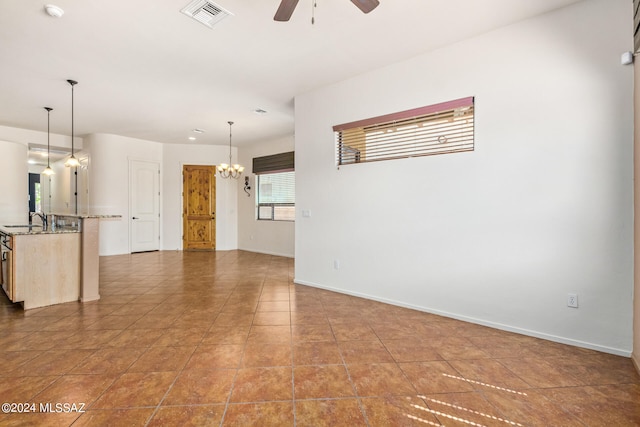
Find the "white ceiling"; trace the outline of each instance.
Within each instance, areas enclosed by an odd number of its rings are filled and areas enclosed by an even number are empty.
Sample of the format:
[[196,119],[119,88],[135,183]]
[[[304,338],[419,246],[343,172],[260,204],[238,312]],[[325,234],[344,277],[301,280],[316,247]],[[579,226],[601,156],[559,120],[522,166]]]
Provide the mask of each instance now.
[[[228,144],[228,120],[235,121],[233,143],[240,146],[292,134],[294,127],[293,99],[298,94],[335,82],[579,1],[571,0],[380,0],[380,6],[368,15],[363,14],[348,0],[316,0],[315,25],[311,24],[312,0],[301,0],[289,23],[272,21],[280,0],[218,0],[214,2],[234,14],[211,29],[179,13],[189,0],[50,0],[66,12],[60,19],[46,15],[42,0],[0,0],[0,125],[46,131],[46,106],[51,106],[51,132],[71,135],[71,89],[66,79],[78,80],[75,90],[75,134],[107,133],[167,143]],[[194,128],[205,129],[195,142],[187,141]],[[269,112],[259,116],[253,112],[258,107]]]

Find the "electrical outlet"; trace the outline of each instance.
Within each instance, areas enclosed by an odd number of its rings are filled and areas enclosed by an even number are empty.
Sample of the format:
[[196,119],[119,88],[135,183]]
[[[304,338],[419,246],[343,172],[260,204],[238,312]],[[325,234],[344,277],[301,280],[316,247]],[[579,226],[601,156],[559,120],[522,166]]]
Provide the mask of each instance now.
[[341,265],[341,264],[340,260],[336,260],[338,259],[334,260],[334,269],[336,269],[336,270],[340,269]]
[[568,307],[577,308],[578,308],[578,295],[576,294],[568,294],[567,305]]

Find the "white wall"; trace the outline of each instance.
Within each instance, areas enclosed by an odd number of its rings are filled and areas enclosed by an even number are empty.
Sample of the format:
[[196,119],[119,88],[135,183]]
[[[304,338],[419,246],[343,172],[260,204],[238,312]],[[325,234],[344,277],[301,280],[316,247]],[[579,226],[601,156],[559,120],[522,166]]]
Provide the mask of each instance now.
[[100,255],[109,255],[130,253],[129,233],[129,210],[129,160],[145,160],[162,164],[162,147],[160,143],[108,134],[92,134],[85,138],[85,150],[89,153],[88,202],[90,214],[111,215],[122,215],[121,219],[104,219],[100,221]]
[[[164,157],[162,179],[163,197],[162,220],[162,249],[167,250],[177,250],[182,249],[182,165],[216,165],[223,162],[228,162],[228,146],[164,144],[163,149]],[[238,226],[237,221],[237,210],[238,184],[236,180],[222,179],[216,176],[216,250],[228,250],[237,249]],[[233,159],[237,158],[237,150],[234,146],[232,153]]]
[[[50,176],[45,175],[41,173],[44,167],[40,165],[30,165],[30,172],[35,173],[40,173],[42,207],[42,211],[46,213],[67,213],[74,214],[76,211],[76,202],[75,198],[76,186],[75,178],[74,174],[77,169],[64,166],[65,159],[50,164],[54,174]],[[77,184],[77,192],[78,196],[77,205],[77,210],[78,214],[85,214],[89,212],[88,199],[88,159],[85,153],[80,152],[76,152],[75,157],[81,162],[81,167],[77,168],[78,177]]]
[[[33,144],[37,144],[41,146],[46,146],[47,142],[47,133],[43,132],[5,126],[0,126],[0,140],[19,143],[24,145]],[[71,148],[71,137],[67,135],[63,135],[51,133],[50,136],[50,141],[51,149],[58,148]],[[74,139],[74,148],[79,151],[83,148],[83,138],[75,136]]]
[[238,185],[238,248],[243,250],[288,257],[294,257],[295,223],[287,221],[260,221],[256,220],[255,175],[251,172],[253,158],[263,156],[287,152],[294,150],[294,137],[290,136],[270,141],[266,141],[246,147],[242,147],[239,154],[240,164],[245,166],[245,176],[250,177],[250,197],[243,191],[244,185],[244,178],[240,179]]
[[[28,217],[28,179],[29,167],[27,163],[29,144],[47,145],[47,133],[36,131],[4,126],[0,126],[0,176],[0,193],[2,197],[0,201],[0,219],[3,223],[16,222],[24,223]],[[52,147],[71,148],[71,136],[55,134],[50,134],[50,143]],[[75,147],[81,148],[83,144],[82,138],[74,137]],[[58,203],[64,203],[60,199]],[[41,178],[42,182],[46,181]]]
[[[364,296],[533,335],[626,355],[630,354],[632,314],[632,68],[620,66],[620,53],[632,49],[632,2],[590,0],[296,97],[296,199],[298,211],[295,234],[296,282]],[[476,148],[473,152],[336,167],[332,125],[464,97],[476,96]],[[578,293],[580,309],[566,308],[567,293]],[[300,218],[303,208],[312,212],[311,218]],[[334,269],[334,260],[340,260],[340,269]]]
[[74,184],[71,175],[74,169],[65,167],[64,162],[56,162],[50,165],[55,174],[49,177],[45,175],[41,175],[41,183],[45,183],[42,187],[43,191],[43,199],[50,197],[50,206],[46,203],[48,209],[46,213],[75,213],[75,197],[72,195]]
[[29,208],[28,204],[29,198],[28,179],[27,146],[22,144],[0,140],[0,187],[0,225],[9,225],[15,223],[22,224],[27,221]]

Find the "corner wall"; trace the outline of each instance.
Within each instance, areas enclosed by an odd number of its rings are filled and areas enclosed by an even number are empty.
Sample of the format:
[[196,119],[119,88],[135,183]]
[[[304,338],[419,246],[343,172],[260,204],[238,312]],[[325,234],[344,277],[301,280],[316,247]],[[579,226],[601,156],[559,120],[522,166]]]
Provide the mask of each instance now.
[[27,145],[0,140],[0,152],[2,159],[0,166],[0,203],[0,224],[21,224],[26,222],[29,216],[28,195],[29,195],[28,176],[27,153]]
[[294,138],[291,136],[271,141],[266,141],[246,147],[241,147],[239,155],[240,163],[246,167],[244,175],[249,177],[251,184],[250,197],[243,191],[244,185],[244,178],[240,179],[238,183],[238,247],[243,250],[281,256],[294,257],[295,223],[286,221],[257,221],[256,216],[256,176],[252,172],[252,162],[254,157],[270,155],[294,150]]
[[130,253],[129,214],[129,159],[153,161],[162,164],[162,147],[159,143],[109,134],[90,134],[85,139],[86,150],[89,154],[89,193],[88,202],[90,214],[113,215],[121,215],[120,219],[105,219],[100,221],[100,255],[110,255]]
[[[296,282],[353,294],[558,341],[629,356],[632,348],[633,236],[633,164],[632,69],[620,65],[620,53],[631,49],[632,3],[586,0],[562,9],[296,97],[296,195],[298,211],[295,234]],[[336,168],[333,125],[468,96],[476,96],[476,148],[474,152],[369,163]],[[566,306],[568,292],[579,294],[579,309]],[[300,210],[310,210],[311,217],[301,219]]]
[[634,227],[634,286],[633,309],[633,351],[632,358],[636,368],[640,374],[640,65],[636,56],[636,62],[634,66],[634,139]]

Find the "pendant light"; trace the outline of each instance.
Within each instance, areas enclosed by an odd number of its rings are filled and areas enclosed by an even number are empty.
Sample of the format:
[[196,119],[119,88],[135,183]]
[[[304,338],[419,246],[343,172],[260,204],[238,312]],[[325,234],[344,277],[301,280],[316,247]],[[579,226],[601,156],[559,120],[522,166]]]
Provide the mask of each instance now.
[[47,112],[47,124],[48,122],[47,129],[47,166],[42,173],[49,176],[54,174],[54,172],[50,166],[50,111],[52,111],[52,108],[48,107],[44,107],[44,108]]
[[65,167],[76,167],[80,166],[80,163],[74,155],[74,87],[78,82],[70,79],[66,81],[71,85],[71,95],[72,93],[71,102],[71,107],[72,105],[71,112],[71,138],[72,146],[71,155],[65,163]]
[[231,178],[238,179],[244,170],[244,167],[238,164],[232,164],[232,154],[231,141],[232,135],[231,128],[234,123],[235,122],[229,121],[228,122],[230,128],[229,141],[229,164],[221,163],[217,168],[220,176],[223,178]]

